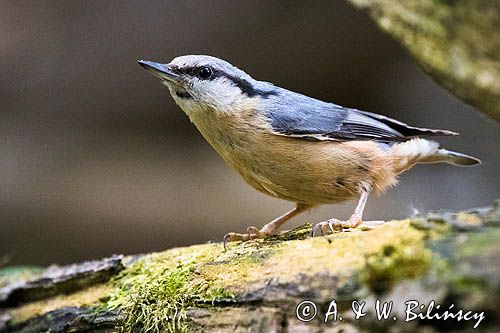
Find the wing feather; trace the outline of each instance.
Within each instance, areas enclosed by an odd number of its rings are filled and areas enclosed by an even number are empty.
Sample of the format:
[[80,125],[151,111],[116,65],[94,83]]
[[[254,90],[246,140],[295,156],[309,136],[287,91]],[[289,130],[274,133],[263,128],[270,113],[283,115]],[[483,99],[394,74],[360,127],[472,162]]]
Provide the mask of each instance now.
[[[451,131],[413,127],[403,122],[378,114],[344,107],[331,103],[327,103],[295,93],[287,91],[283,91],[272,99],[267,115],[276,134],[313,140],[335,140],[339,141],[360,140],[371,140],[383,142],[399,142],[408,140],[409,138],[436,135],[458,135]],[[295,103],[290,103],[291,99]]]

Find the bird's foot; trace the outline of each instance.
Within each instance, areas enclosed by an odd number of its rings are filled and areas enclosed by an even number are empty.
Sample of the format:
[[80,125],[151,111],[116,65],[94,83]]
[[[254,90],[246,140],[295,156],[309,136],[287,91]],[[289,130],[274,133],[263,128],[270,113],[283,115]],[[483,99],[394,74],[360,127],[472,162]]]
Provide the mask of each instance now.
[[258,239],[263,239],[272,236],[280,234],[279,230],[267,228],[266,229],[267,225],[261,229],[251,226],[247,228],[247,233],[239,233],[231,232],[225,235],[223,239],[223,245],[226,250],[228,242],[238,241],[242,241],[244,242],[249,240]]
[[346,231],[353,229],[358,229],[364,231],[371,230],[385,223],[383,220],[379,221],[363,221],[360,219],[354,219],[352,218],[346,221],[342,221],[337,219],[332,219],[318,223],[313,227],[312,234],[313,237],[327,235],[335,232]]
[[320,222],[313,227],[312,233],[312,237],[321,236],[339,231],[343,231],[347,229],[347,230],[355,228],[362,224],[362,219],[356,215],[352,215],[348,220],[344,221],[337,219],[333,218],[326,221]]

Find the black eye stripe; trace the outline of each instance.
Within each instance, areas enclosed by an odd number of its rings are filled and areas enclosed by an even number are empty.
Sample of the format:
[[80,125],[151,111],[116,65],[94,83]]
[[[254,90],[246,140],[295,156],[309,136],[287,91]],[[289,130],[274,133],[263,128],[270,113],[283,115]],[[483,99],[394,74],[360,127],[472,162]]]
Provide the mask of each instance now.
[[180,75],[184,74],[185,75],[195,75],[195,71],[196,71],[198,67],[180,67],[173,65],[172,67],[171,65],[171,70],[175,73]]
[[198,76],[199,73],[202,68],[209,68],[212,72],[210,79],[211,80],[217,77],[220,77],[222,72],[209,66],[194,66],[190,67],[183,67],[181,68],[177,67],[173,69],[174,72],[178,74],[183,74],[191,76]]
[[279,94],[273,90],[266,91],[255,88],[252,83],[245,79],[233,76],[222,71],[218,69],[208,66],[190,66],[192,67],[173,68],[173,71],[178,74],[182,74],[199,77],[198,76],[200,68],[206,67],[211,68],[212,74],[207,80],[211,81],[219,77],[223,77],[230,81],[241,90],[243,94],[247,95],[248,97],[252,97],[259,96],[267,99],[271,96]]

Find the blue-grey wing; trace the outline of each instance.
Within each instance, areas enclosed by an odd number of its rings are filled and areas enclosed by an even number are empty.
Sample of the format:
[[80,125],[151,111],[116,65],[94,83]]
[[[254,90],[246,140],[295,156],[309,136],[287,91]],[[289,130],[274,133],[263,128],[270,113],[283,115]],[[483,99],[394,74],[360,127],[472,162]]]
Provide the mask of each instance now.
[[277,134],[316,140],[338,140],[342,141],[355,140],[372,140],[384,142],[390,142],[405,141],[412,137],[435,135],[456,135],[456,133],[449,131],[413,127],[394,119],[385,116],[324,102],[295,93],[285,91],[268,103],[267,115],[273,129]]

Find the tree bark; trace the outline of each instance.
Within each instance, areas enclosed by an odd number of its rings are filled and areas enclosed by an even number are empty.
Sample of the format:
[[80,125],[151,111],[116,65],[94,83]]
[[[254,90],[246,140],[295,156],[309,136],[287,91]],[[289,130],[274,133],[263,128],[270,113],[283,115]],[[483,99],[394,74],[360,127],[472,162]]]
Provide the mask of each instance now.
[[495,119],[500,121],[500,0],[346,0],[359,8],[366,9],[381,29],[386,32],[407,49],[424,71],[455,95]]
[[[495,332],[500,324],[499,296],[500,292],[500,206],[498,202],[493,206],[455,213],[441,212],[386,223],[349,232],[341,232],[325,237],[310,238],[311,225],[306,225],[272,239],[230,244],[228,251],[218,243],[171,249],[164,252],[131,257],[115,256],[102,260],[61,267],[51,267],[44,271],[9,267],[0,272],[0,332],[42,332],[92,331],[111,332],[120,329],[124,331],[276,332],[315,332],[414,331],[439,332],[445,330],[454,332],[471,330],[477,320],[416,320],[405,322],[405,301],[416,300],[427,306],[433,300],[447,310],[452,303],[455,310],[466,309],[486,316],[479,324],[479,332]],[[376,299],[394,302],[391,316],[386,320],[376,320]],[[355,320],[352,305],[353,301],[365,302],[365,316]],[[326,314],[337,305],[338,315]],[[304,321],[315,312],[316,316],[310,321]],[[306,300],[313,303],[298,304]]]

